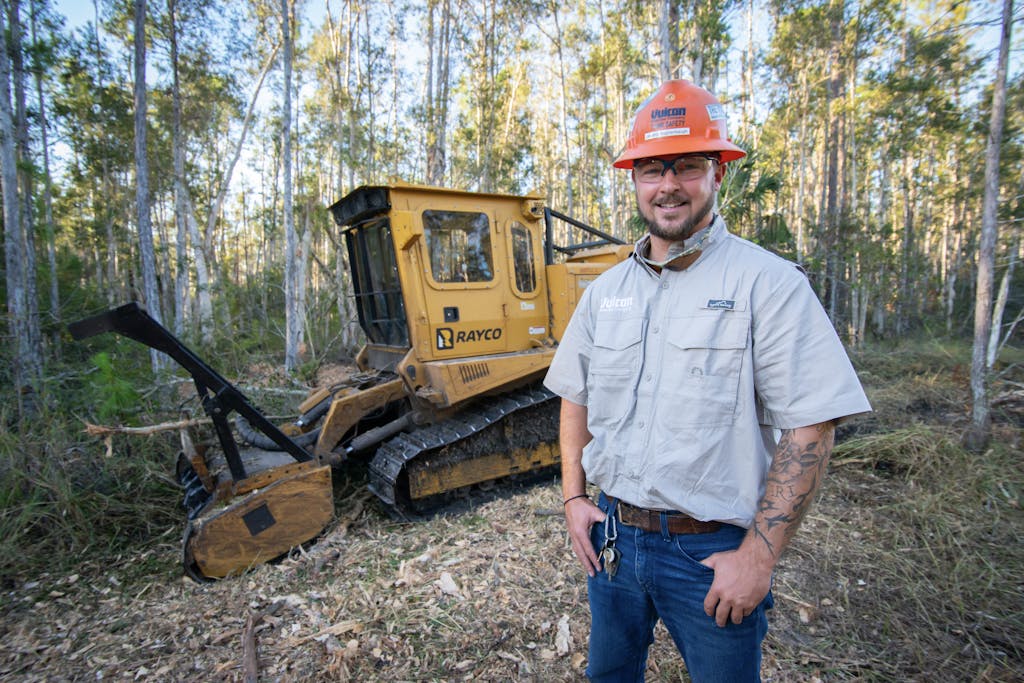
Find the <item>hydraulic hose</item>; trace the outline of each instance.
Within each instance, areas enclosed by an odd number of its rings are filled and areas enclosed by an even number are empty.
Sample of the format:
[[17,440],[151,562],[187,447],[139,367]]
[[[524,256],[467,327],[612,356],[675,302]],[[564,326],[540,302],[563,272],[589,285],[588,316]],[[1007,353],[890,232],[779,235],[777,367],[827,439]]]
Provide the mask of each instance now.
[[[245,443],[265,450],[274,451],[283,450],[274,441],[252,427],[244,417],[237,415],[235,421],[235,425],[239,435]],[[319,437],[320,427],[300,435],[291,437],[293,441],[304,448],[314,444]]]

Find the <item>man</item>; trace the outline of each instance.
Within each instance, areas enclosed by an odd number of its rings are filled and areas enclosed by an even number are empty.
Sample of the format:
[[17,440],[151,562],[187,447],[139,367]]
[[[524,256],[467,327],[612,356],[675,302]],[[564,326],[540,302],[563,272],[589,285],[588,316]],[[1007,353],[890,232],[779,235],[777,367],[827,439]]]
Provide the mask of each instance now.
[[[713,95],[685,80],[667,81],[638,111],[625,150],[613,165],[631,170],[638,209],[648,228],[629,259],[607,271],[587,288],[561,341],[544,383],[562,398],[560,437],[565,513],[573,551],[587,574],[592,624],[587,675],[594,681],[642,681],[655,623],[661,617],[696,683],[760,681],[761,643],[766,633],[772,571],[817,491],[832,449],[835,423],[871,409],[843,347],[803,273],[795,265],[729,233],[714,208],[727,163],[746,154],[728,139],[723,108]],[[585,492],[588,480],[601,489],[596,506]]]

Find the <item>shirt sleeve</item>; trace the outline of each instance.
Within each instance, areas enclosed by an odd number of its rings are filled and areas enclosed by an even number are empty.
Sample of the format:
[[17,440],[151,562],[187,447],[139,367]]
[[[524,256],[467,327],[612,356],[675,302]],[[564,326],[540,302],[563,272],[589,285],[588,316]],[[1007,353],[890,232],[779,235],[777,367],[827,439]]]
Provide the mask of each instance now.
[[557,395],[579,405],[585,405],[587,401],[587,378],[593,343],[592,292],[594,288],[592,284],[584,292],[580,302],[574,311],[560,341],[554,357],[544,380],[544,386]]
[[755,390],[764,409],[765,423],[781,429],[791,429],[832,420],[841,421],[872,410],[844,347],[817,297],[803,273],[793,267],[755,288],[752,336]]

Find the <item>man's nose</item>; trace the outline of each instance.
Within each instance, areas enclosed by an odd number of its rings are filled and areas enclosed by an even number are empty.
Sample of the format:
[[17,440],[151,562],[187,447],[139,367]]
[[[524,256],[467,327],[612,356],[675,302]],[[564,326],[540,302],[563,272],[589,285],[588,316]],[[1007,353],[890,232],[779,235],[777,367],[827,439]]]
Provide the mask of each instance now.
[[673,169],[666,169],[662,175],[658,184],[659,190],[666,191],[673,191],[682,186],[682,180]]

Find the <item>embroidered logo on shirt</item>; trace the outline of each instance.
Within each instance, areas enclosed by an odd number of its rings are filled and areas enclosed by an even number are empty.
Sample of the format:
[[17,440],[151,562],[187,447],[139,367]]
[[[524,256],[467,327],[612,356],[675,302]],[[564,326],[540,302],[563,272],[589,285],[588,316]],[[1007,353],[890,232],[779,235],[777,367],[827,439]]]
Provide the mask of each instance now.
[[603,297],[600,302],[600,310],[628,309],[632,307],[633,303],[633,297]]
[[713,299],[709,299],[707,305],[707,309],[720,309],[733,310],[735,307],[735,300]]

